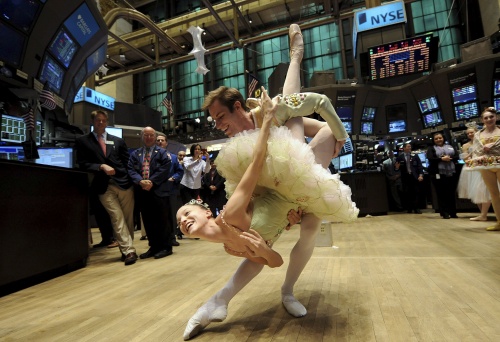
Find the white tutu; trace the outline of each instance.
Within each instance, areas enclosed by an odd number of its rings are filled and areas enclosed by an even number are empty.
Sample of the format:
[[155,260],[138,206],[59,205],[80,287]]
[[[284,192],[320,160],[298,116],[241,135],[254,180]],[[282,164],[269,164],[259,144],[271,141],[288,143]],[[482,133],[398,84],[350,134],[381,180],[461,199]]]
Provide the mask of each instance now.
[[[267,159],[258,182],[258,187],[255,191],[255,195],[265,195],[265,188],[274,190],[280,194],[289,201],[300,205],[304,212],[312,213],[321,219],[348,222],[357,218],[359,211],[351,200],[351,189],[341,181],[338,175],[334,175],[315,162],[313,151],[308,145],[293,138],[289,130],[285,127],[272,127],[268,141]],[[243,174],[253,158],[253,151],[260,130],[243,131],[227,141],[217,157],[216,164],[219,172],[226,180],[226,190],[228,197],[233,193]]]
[[490,194],[483,180],[480,172],[469,172],[473,170],[471,170],[466,166],[464,166],[461,172],[457,188],[459,198],[466,198],[477,204],[481,203],[485,203],[491,201]]

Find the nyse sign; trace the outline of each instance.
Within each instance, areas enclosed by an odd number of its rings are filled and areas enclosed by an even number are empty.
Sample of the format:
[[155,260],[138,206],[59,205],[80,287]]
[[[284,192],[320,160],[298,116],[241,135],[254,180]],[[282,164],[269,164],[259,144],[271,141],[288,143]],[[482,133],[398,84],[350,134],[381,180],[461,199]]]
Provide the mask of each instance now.
[[384,4],[384,5],[357,12],[355,14],[355,20],[357,32],[365,31],[394,24],[406,22],[406,14],[403,0]]
[[96,91],[92,89],[84,87],[81,87],[75,97],[74,102],[75,103],[84,101],[85,102],[91,103],[96,105],[114,111],[115,100],[114,98]]

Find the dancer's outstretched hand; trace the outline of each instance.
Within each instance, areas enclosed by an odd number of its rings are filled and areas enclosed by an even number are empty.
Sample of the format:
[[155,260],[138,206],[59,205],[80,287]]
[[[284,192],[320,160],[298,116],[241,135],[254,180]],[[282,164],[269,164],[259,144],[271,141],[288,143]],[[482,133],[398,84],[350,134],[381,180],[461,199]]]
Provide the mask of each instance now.
[[332,158],[334,158],[338,156],[340,152],[346,141],[344,140],[337,140],[335,145],[334,152]]
[[263,87],[261,87],[262,92],[261,95],[261,101],[264,119],[268,121],[272,120],[277,109],[276,105],[269,96],[266,89]]

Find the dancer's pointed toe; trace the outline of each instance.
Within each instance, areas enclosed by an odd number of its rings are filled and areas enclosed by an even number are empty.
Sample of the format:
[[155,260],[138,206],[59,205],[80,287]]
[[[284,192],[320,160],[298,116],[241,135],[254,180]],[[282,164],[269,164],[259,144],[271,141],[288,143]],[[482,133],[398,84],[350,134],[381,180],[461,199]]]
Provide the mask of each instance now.
[[307,313],[307,309],[292,295],[283,295],[282,298],[282,302],[285,308],[289,314],[295,317],[299,318],[305,316]]
[[189,320],[183,335],[184,340],[186,341],[197,335],[210,323],[208,310],[204,307],[201,307]]
[[304,46],[302,33],[300,27],[296,24],[292,24],[289,29],[290,49],[290,59],[297,58],[300,60],[302,59],[304,50]]

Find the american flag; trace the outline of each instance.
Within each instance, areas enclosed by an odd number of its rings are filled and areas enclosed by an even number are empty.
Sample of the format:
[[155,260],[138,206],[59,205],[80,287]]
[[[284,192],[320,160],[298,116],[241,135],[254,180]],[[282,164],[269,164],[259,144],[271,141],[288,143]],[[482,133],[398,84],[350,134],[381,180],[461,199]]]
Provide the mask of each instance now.
[[23,119],[27,130],[34,130],[35,128],[35,124],[34,113],[32,109],[30,109],[29,112],[23,115],[22,116]]
[[52,93],[49,90],[43,89],[39,97],[41,107],[45,108],[49,110],[54,110],[57,106]]
[[162,104],[166,107],[167,111],[168,114],[173,115],[174,113],[173,114],[172,100],[172,96],[171,92],[168,92],[166,97],[162,100]]
[[254,91],[256,90],[259,83],[259,81],[254,75],[250,74],[249,73],[248,86],[248,97],[259,97],[254,95]]

